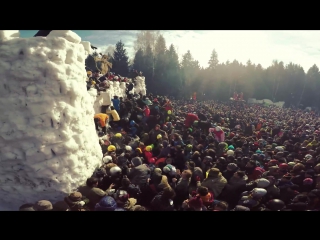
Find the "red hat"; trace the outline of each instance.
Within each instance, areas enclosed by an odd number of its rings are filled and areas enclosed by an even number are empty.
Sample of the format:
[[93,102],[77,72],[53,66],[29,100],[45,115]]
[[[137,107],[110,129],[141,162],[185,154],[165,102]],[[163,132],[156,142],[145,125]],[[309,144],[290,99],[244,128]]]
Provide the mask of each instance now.
[[284,163],[283,163],[279,165],[279,168],[282,169],[288,169],[288,164]]
[[155,164],[155,158],[150,158],[148,162],[150,163],[148,164]]
[[280,161],[273,159],[269,161],[269,164],[277,164],[278,166],[279,162]]
[[313,179],[309,178],[305,178],[303,181],[304,186],[305,185],[309,185],[313,184]]
[[190,200],[189,199],[188,205],[193,208],[197,209],[202,208],[203,204],[203,202],[201,198],[199,197],[201,196],[197,196],[195,197]]

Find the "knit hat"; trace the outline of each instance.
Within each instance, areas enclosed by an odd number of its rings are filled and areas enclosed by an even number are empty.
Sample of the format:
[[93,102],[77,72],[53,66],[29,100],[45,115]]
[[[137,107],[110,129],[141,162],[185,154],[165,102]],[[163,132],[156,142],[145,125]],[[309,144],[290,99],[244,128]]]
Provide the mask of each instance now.
[[71,211],[69,205],[65,202],[67,201],[59,201],[54,204],[53,205],[53,211]]
[[250,209],[257,205],[259,203],[256,200],[251,198],[247,196],[243,196],[245,197],[242,197],[238,204],[242,206],[246,207]]
[[320,189],[314,189],[312,190],[308,193],[308,197],[311,198],[320,198]]
[[51,211],[53,208],[53,206],[51,202],[46,200],[41,200],[37,202],[36,202],[33,207],[35,210],[36,211]]
[[251,193],[252,195],[252,197],[257,198],[261,198],[267,194],[267,191],[265,189],[261,188],[254,188]]
[[142,161],[140,157],[136,157],[131,160],[132,164],[136,167],[142,165]]
[[123,137],[122,136],[122,134],[120,133],[116,133],[114,136],[114,137],[119,138]]
[[155,173],[162,174],[162,170],[159,168],[155,168],[154,171]]
[[230,145],[228,148],[228,150],[234,150],[235,149],[233,145]]
[[113,145],[109,145],[107,149],[109,152],[113,152],[116,151],[116,147]]
[[282,162],[279,166],[280,169],[284,170],[288,169],[289,166],[287,165],[289,164],[283,163]]
[[188,144],[186,147],[187,152],[188,151],[191,151],[193,147],[191,144]]
[[79,192],[72,192],[74,193],[70,193],[68,197],[72,202],[74,202],[81,201],[82,197],[82,194]]
[[311,160],[313,158],[312,155],[308,154],[306,155],[305,156],[306,161],[307,160]]
[[107,173],[105,168],[100,168],[96,170],[95,175],[97,178],[101,178],[105,176]]
[[220,174],[221,176],[221,173],[219,169],[217,168],[211,168],[208,172],[208,177],[214,178],[219,176]]
[[117,165],[120,166],[125,166],[127,164],[128,160],[127,158],[123,156],[119,156],[117,160]]
[[284,177],[281,178],[289,179],[289,181],[292,177],[293,176],[289,173],[286,174],[282,176]]
[[110,196],[107,196],[103,197],[100,201],[100,202],[95,205],[95,211],[113,211],[117,208],[117,204],[115,200]]
[[148,161],[149,164],[155,164],[156,161],[155,158],[150,158]]
[[188,205],[193,208],[198,209],[202,208],[203,206],[203,202],[201,198],[199,197],[201,196],[197,196],[189,200]]
[[240,205],[238,205],[232,210],[230,211],[250,211],[250,208]]
[[234,151],[232,150],[228,150],[227,152],[227,156],[234,156]]
[[125,150],[128,151],[132,151],[132,147],[130,146],[125,146]]
[[108,155],[104,157],[103,160],[104,163],[111,163],[112,161],[112,157]]
[[110,174],[111,176],[115,176],[117,174],[122,172],[121,168],[120,168],[117,166],[113,167],[110,169]]
[[257,188],[265,188],[269,186],[270,185],[270,181],[264,178],[259,178],[261,179],[257,179],[255,182],[257,183]]
[[284,151],[284,148],[282,146],[278,146],[274,148],[277,149],[275,150],[282,152]]
[[33,209],[34,204],[30,203],[26,204],[22,204],[24,205],[20,206],[19,211],[35,211],[34,207]]
[[167,164],[163,169],[163,172],[166,173],[175,173],[176,172],[176,168],[172,165],[171,164]]
[[115,199],[122,202],[126,202],[129,198],[129,193],[128,195],[127,191],[123,190],[118,190],[115,194]]
[[313,179],[309,178],[305,178],[303,181],[303,185],[312,185],[313,183]]
[[227,165],[227,169],[231,171],[236,171],[238,168],[237,164],[233,163],[230,163]]

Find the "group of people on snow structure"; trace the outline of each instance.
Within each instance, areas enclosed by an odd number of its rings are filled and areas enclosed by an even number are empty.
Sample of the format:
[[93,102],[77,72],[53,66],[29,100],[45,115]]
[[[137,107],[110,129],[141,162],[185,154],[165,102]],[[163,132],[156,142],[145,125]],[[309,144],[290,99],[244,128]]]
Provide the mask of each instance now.
[[86,184],[57,203],[42,200],[36,203],[26,204],[20,207],[20,211],[320,211],[320,117],[313,112],[308,112],[286,108],[268,107],[257,105],[251,105],[238,101],[223,102],[211,101],[176,100],[166,97],[149,95],[147,96],[133,96],[113,102],[113,107],[94,116],[102,153],[101,165],[86,182]]

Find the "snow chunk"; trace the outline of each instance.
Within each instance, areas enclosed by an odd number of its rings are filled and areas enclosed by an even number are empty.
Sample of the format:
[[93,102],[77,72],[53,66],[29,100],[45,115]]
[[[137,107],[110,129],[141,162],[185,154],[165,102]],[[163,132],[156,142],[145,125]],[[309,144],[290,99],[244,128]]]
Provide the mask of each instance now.
[[70,42],[78,44],[81,42],[81,37],[74,32],[70,30],[54,30],[52,31],[51,31],[47,37],[47,38],[51,38],[60,37],[67,39]]
[[0,42],[9,40],[13,38],[18,38],[20,37],[20,33],[19,30],[0,30]]

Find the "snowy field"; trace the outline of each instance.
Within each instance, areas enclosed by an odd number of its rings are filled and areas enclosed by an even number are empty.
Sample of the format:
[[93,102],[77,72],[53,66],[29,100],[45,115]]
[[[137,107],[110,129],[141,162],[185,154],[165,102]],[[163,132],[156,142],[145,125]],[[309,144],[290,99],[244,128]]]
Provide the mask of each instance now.
[[0,210],[17,210],[22,203],[34,202],[44,199],[54,202],[60,200],[79,186],[85,183],[86,178],[91,176],[94,170],[102,161],[102,155],[95,129],[93,119],[95,98],[94,93],[89,93],[86,89],[86,83],[85,58],[91,50],[88,42],[81,42],[81,37],[69,30],[53,31],[46,37],[38,37],[26,39],[19,38],[19,31],[6,31],[0,30],[0,80],[1,84],[0,93]]

